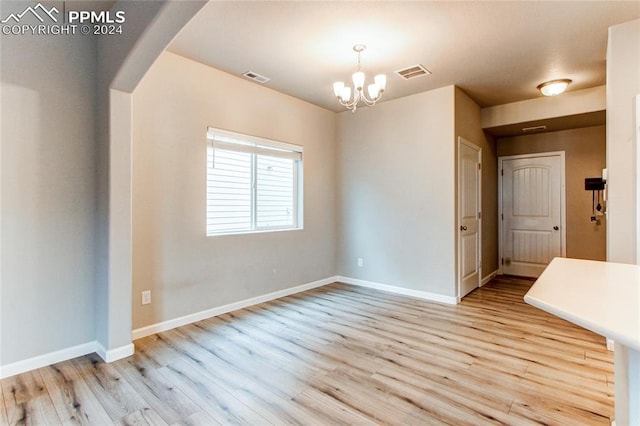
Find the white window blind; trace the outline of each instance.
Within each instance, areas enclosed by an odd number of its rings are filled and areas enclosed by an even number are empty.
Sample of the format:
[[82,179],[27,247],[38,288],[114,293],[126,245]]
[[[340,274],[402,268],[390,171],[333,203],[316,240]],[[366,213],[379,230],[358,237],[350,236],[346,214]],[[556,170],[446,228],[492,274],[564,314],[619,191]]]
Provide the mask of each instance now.
[[284,229],[295,229],[301,227],[301,185],[302,147],[245,135],[209,128],[208,132],[207,165],[207,235],[242,233]]
[[256,199],[256,219],[258,228],[283,227],[290,227],[295,226],[295,176],[296,160],[260,155],[256,155],[257,184]]

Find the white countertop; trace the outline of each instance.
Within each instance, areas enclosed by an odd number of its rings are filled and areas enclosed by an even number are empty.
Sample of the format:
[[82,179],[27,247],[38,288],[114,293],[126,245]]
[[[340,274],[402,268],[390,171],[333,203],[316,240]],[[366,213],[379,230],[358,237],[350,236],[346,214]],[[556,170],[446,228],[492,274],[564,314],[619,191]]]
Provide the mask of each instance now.
[[527,303],[636,350],[640,352],[640,266],[634,265],[564,258],[554,258],[524,297]]

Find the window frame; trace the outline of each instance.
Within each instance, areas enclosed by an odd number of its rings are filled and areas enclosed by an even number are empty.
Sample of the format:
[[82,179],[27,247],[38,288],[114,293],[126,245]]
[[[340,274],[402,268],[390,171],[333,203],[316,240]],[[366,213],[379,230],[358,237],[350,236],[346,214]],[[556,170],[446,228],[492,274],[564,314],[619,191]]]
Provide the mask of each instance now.
[[[208,127],[207,132],[206,199],[206,236],[211,237],[229,235],[237,235],[298,230],[303,230],[303,150],[302,146],[226,130]],[[251,193],[250,197],[251,207],[251,229],[219,231],[211,230],[208,222],[209,212],[209,149],[213,150],[213,164],[215,164],[216,149],[234,152],[251,154]],[[293,223],[289,225],[258,226],[258,190],[260,184],[258,178],[258,156],[292,159],[293,163],[292,174],[293,210],[292,215]]]

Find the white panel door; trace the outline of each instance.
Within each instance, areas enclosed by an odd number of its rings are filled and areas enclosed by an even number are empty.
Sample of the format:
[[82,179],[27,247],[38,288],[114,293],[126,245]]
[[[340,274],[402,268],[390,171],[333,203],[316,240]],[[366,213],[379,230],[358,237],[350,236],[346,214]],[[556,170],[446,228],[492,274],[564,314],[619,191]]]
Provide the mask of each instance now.
[[458,277],[459,297],[461,298],[479,286],[481,278],[480,241],[481,177],[481,152],[480,148],[459,137],[458,152],[458,223],[459,227],[458,238]]
[[538,277],[553,258],[562,255],[562,213],[563,189],[561,175],[563,169],[561,155],[554,155],[531,158],[523,158],[502,160],[502,257],[503,273],[531,277]]

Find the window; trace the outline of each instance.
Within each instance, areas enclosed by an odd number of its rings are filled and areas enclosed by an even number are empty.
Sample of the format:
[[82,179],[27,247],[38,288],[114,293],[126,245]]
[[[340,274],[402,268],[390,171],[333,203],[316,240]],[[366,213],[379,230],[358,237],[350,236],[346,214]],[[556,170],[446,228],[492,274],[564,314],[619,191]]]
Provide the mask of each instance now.
[[207,236],[229,234],[301,228],[302,196],[302,147],[295,145],[209,128],[207,134]]

